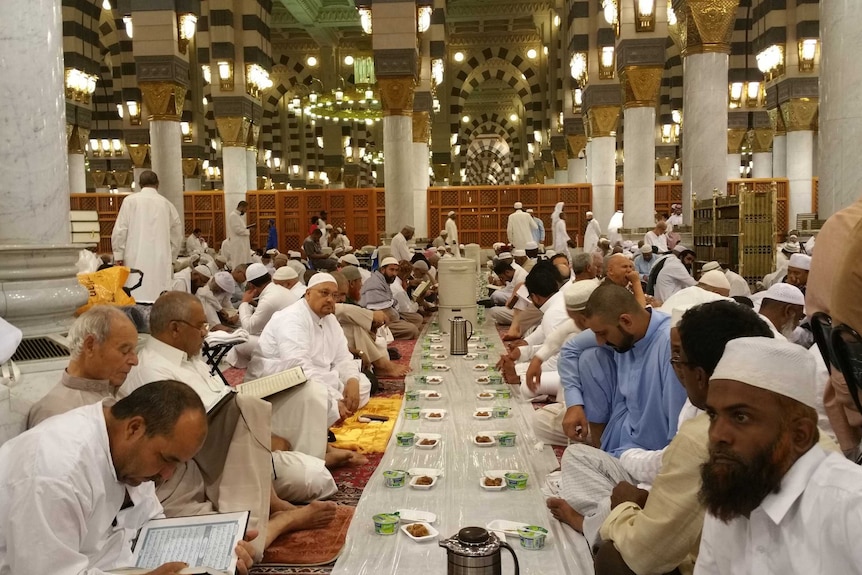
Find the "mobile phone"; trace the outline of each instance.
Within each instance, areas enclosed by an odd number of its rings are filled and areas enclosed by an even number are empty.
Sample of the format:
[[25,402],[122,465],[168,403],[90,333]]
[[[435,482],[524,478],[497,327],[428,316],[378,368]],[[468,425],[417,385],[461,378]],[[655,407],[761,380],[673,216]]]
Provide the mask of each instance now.
[[367,414],[365,414],[362,416],[373,421],[378,421],[383,422],[388,421],[389,417],[381,415]]

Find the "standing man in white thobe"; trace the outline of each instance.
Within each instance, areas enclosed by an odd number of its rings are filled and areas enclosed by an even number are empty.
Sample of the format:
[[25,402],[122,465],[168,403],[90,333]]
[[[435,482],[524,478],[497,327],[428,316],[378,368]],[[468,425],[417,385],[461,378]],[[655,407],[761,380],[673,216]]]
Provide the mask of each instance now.
[[508,216],[507,235],[510,244],[517,249],[526,249],[527,243],[533,241],[533,231],[537,229],[537,226],[531,215],[523,211],[523,204],[517,201],[514,205],[515,211]]
[[546,233],[543,221],[539,217],[535,216],[532,209],[527,209],[526,212],[531,216],[537,227],[533,232],[533,240],[537,243],[535,244],[541,245],[545,243],[545,239]]
[[[143,271],[143,284],[132,294],[137,301],[151,303],[164,291],[171,288],[173,274],[172,263],[179,253],[183,240],[183,224],[174,205],[158,193],[159,181],[155,173],[148,170],[141,173],[139,180],[141,191],[126,197],[119,212],[112,233],[112,247],[115,264]],[[135,284],[130,281],[128,287]]]
[[593,216],[593,212],[589,211],[585,214],[587,220],[587,224],[584,236],[584,250],[586,253],[590,253],[596,250],[602,232],[600,224]]
[[250,232],[249,233],[244,216],[247,210],[247,201],[241,201],[237,204],[237,208],[228,216],[228,223],[227,227],[228,237],[228,251],[227,255],[229,264],[232,268],[242,264],[247,264],[251,262]]
[[569,254],[568,249],[575,246],[567,232],[565,215],[561,210],[557,215],[557,216],[553,229],[553,248],[556,253]]
[[412,255],[408,247],[408,241],[413,237],[415,230],[413,226],[405,225],[400,232],[393,237],[390,245],[391,249],[391,256],[395,258],[398,262],[405,261],[411,262]]
[[456,257],[460,257],[460,246],[456,218],[456,212],[450,211],[448,214],[448,218],[445,224],[446,240],[446,244],[452,246],[452,252]]

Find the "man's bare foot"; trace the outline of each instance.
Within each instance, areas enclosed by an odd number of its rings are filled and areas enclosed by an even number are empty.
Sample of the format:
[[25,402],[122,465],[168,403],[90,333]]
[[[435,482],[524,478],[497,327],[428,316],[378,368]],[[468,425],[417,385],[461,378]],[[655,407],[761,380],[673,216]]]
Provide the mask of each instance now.
[[568,525],[580,533],[583,533],[583,525],[584,517],[570,506],[564,499],[552,497],[546,500],[546,504],[554,518]]
[[280,534],[298,531],[325,527],[334,519],[338,505],[332,502],[315,501],[307,505],[294,507],[293,509],[275,512],[270,515],[267,531],[267,548]]
[[374,364],[374,372],[379,377],[402,377],[407,375],[411,370],[409,366],[397,364],[384,358]]
[[287,501],[281,499],[276,492],[274,486],[271,486],[270,499],[270,514],[281,511],[287,511],[291,510],[295,508],[295,506]]
[[513,341],[517,340],[521,338],[520,333],[510,333],[503,334],[502,339],[504,341]]
[[337,448],[328,445],[325,457],[325,464],[328,469],[333,469],[347,465],[362,465],[367,463],[367,458],[359,453],[349,450]]

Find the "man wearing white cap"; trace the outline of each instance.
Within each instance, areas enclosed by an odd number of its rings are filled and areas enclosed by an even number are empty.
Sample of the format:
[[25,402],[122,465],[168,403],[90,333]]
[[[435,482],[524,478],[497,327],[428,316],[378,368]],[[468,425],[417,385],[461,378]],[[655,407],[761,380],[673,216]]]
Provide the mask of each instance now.
[[410,261],[412,257],[411,251],[408,246],[408,241],[414,236],[414,227],[406,224],[401,230],[401,231],[393,236],[390,246],[391,250],[391,257],[394,257],[399,263],[402,261]]
[[702,468],[700,496],[707,508],[695,574],[755,574],[862,573],[862,550],[855,536],[862,528],[862,469],[838,454],[828,454],[817,444],[819,435],[814,392],[815,363],[813,357],[797,344],[766,338],[741,338],[729,342],[710,380],[706,404],[709,415],[709,459]]
[[527,209],[526,212],[531,216],[537,227],[533,232],[533,240],[537,246],[545,243],[545,229],[543,220],[535,215],[533,209]]
[[674,249],[673,253],[659,260],[651,271],[651,279],[655,276],[654,295],[656,299],[662,302],[666,301],[675,293],[687,287],[695,286],[698,282],[691,275],[689,270],[694,263],[696,256],[695,252],[679,243]]
[[776,338],[791,340],[794,332],[804,316],[804,309],[805,299],[800,289],[788,283],[779,283],[773,285],[767,290],[756,295],[762,296],[759,313],[769,324]]
[[644,244],[647,245],[656,247],[659,254],[664,254],[670,252],[667,241],[667,224],[665,220],[661,219],[656,224],[653,230],[651,230],[644,235]]
[[514,212],[508,216],[507,231],[507,237],[509,242],[514,248],[521,249],[525,249],[527,243],[533,239],[533,231],[537,229],[537,225],[531,216],[523,211],[523,206],[521,202],[514,203]]
[[809,272],[811,265],[811,256],[803,254],[793,254],[789,260],[787,270],[786,282],[799,288],[805,294]]
[[303,297],[307,288],[299,280],[298,275],[294,269],[288,266],[284,266],[276,270],[272,277],[273,284],[274,283],[289,290],[297,297],[297,300]]
[[231,331],[233,323],[238,321],[235,309],[231,303],[230,298],[236,286],[234,279],[229,272],[222,271],[217,273],[207,284],[197,290],[196,294],[202,305],[211,330]]
[[[228,239],[227,256],[229,264],[232,267],[245,263],[251,262],[250,232],[247,225],[244,216],[247,209],[247,202],[243,200],[238,203],[236,209],[229,214],[227,225]],[[226,250],[223,244],[222,251]]]
[[[228,352],[226,359],[233,367],[242,368],[247,366],[258,343],[258,337],[263,331],[265,327],[275,313],[296,303],[300,299],[293,292],[273,282],[271,277],[263,265],[254,263],[249,265],[246,270],[247,288],[239,308],[239,316],[240,326],[248,332],[249,336],[247,341],[234,347]],[[290,269],[285,266],[279,269]]]
[[194,294],[212,278],[213,274],[211,269],[208,266],[200,264],[192,268],[188,267],[176,272],[173,276],[171,291],[182,291],[188,293]]
[[674,228],[679,227],[683,225],[682,208],[681,204],[673,204],[671,207],[671,215],[667,218],[668,232],[672,231]]
[[723,270],[717,261],[710,261],[702,266],[701,270],[702,274],[714,270],[723,271],[730,285],[729,297],[734,297],[739,296],[750,297],[751,293],[749,285],[742,276],[734,272],[728,268]]
[[196,253],[200,254],[205,252],[208,246],[202,235],[202,232],[200,228],[195,228],[192,233],[185,239],[184,248],[185,255],[191,255]]
[[670,314],[674,309],[687,308],[696,305],[715,301],[728,300],[729,284],[725,276],[719,270],[712,270],[702,276],[697,285],[680,290],[673,295],[664,302],[654,301],[654,306],[658,306],[661,311]]
[[362,286],[360,305],[365,308],[374,311],[383,311],[387,314],[388,320],[387,324],[395,339],[416,339],[421,325],[421,315],[418,324],[405,320],[396,309],[395,299],[392,290],[391,285],[397,277],[400,267],[398,260],[391,256],[383,259],[380,266]]
[[435,248],[444,247],[447,243],[447,239],[448,233],[445,229],[441,229],[439,234],[432,242],[431,247],[437,249]]
[[594,218],[593,212],[589,211],[585,214],[587,224],[584,236],[584,251],[588,253],[596,250],[602,233],[601,226],[597,219]]
[[347,266],[353,266],[357,268],[360,274],[363,283],[371,277],[372,273],[368,270],[362,267],[357,257],[353,254],[349,254],[341,257],[339,260],[339,270]]
[[577,246],[568,233],[566,226],[566,214],[563,212],[564,202],[558,202],[552,215],[552,243],[554,251],[568,255],[570,249]]
[[762,284],[767,288],[774,284],[785,281],[789,259],[795,254],[801,253],[801,248],[796,235],[789,235],[787,240],[776,254],[775,259],[775,272],[765,275]]
[[337,280],[329,273],[317,273],[310,279],[305,298],[297,304],[275,314],[261,335],[258,348],[249,368],[254,377],[269,375],[300,365],[311,383],[323,389],[326,395],[327,415],[325,420],[313,423],[312,429],[306,430],[325,442],[328,427],[340,420],[347,418],[367,403],[370,395],[370,384],[367,379],[361,380],[357,364],[349,350],[344,333],[334,314],[338,292]]
[[287,265],[296,271],[300,281],[300,283],[304,283],[304,274],[308,269],[304,263],[301,260],[302,257],[301,252],[295,251],[289,251],[288,254],[289,259]]
[[456,211],[450,211],[445,224],[446,240],[446,244],[451,245],[456,256],[459,255],[458,249],[459,243],[459,239],[456,218]]
[[652,251],[652,247],[644,243],[639,249],[639,254],[635,257],[633,262],[635,269],[640,277],[641,281],[645,284],[649,281],[649,275],[652,268],[656,261],[656,258]]

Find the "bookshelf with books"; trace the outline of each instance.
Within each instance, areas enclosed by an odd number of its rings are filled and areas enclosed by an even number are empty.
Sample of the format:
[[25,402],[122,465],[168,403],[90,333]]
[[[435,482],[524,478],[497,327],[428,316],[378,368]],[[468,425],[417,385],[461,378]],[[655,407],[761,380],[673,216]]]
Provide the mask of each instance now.
[[736,195],[723,196],[714,190],[712,199],[697,201],[694,205],[694,248],[700,262],[715,260],[744,277],[750,286],[773,270],[777,230],[776,221],[777,194],[775,184],[767,190],[750,190],[743,184],[738,187]]

